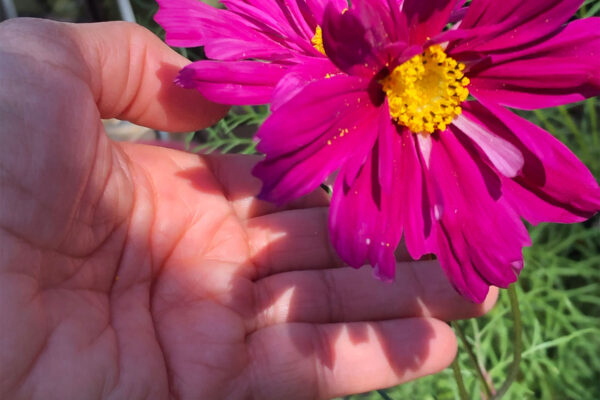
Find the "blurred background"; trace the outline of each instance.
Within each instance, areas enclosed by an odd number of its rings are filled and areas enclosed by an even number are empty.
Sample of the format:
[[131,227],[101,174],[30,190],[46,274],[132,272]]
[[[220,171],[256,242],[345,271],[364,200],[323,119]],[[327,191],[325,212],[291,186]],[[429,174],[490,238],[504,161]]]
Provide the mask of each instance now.
[[[544,224],[529,227],[534,245],[524,250],[525,268],[517,285],[523,322],[523,347],[520,373],[505,399],[600,400],[600,216],[584,223],[571,225]],[[504,382],[512,358],[513,326],[508,296],[503,292],[495,309],[484,317],[460,322],[453,325],[461,341],[457,367],[461,369],[470,399],[489,399],[481,381],[496,389]],[[176,135],[153,131],[116,120],[104,122],[109,133],[114,140],[176,140],[190,151],[255,153],[252,135],[269,113],[268,106],[253,107],[234,107],[226,118],[207,130]],[[17,16],[45,18],[73,22],[94,22],[112,20],[129,20],[144,25],[160,37],[165,34],[152,18],[158,7],[154,0],[1,0],[0,20]],[[549,131],[574,151],[587,165],[598,180],[600,173],[600,100],[592,98],[584,102],[552,109],[518,113]],[[347,396],[347,399],[395,399],[438,400],[459,398],[453,370],[449,368],[439,374],[384,391]],[[585,0],[576,18],[600,17],[600,0]],[[202,49],[175,49],[194,61],[202,57]],[[205,1],[217,5],[216,0]]]

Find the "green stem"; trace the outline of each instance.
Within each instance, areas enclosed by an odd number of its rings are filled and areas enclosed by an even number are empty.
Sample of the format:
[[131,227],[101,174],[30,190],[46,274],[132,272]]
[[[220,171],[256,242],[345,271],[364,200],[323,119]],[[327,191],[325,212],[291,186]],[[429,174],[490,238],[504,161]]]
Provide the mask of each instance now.
[[487,396],[485,397],[490,398],[492,395],[492,391],[483,373],[482,369],[478,360],[473,350],[464,333],[460,327],[459,324],[453,321],[451,324],[466,350],[469,357],[474,366],[478,376],[485,391]]
[[456,357],[453,362],[452,365],[453,370],[455,379],[458,387],[459,396],[461,400],[468,400],[469,398],[468,394],[466,390],[459,364],[458,357]]
[[517,293],[515,283],[508,288],[508,290],[511,306],[511,312],[513,317],[514,327],[513,361],[507,376],[506,380],[496,393],[490,400],[498,400],[504,396],[517,377],[520,369],[520,365],[522,350],[522,324]]
[[377,393],[385,400],[394,400],[383,390],[377,390]]

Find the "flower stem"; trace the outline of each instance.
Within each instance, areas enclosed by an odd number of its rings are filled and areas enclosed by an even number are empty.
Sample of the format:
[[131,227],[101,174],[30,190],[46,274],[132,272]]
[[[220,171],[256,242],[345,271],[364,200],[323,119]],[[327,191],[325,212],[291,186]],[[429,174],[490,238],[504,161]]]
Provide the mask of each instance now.
[[377,393],[385,400],[394,400],[383,390],[377,390]]
[[478,360],[470,344],[467,340],[465,335],[459,324],[453,321],[451,324],[466,350],[469,357],[474,366],[485,392],[488,399],[492,397],[492,391],[483,373],[482,369]]
[[504,396],[517,377],[520,369],[520,365],[522,349],[522,324],[517,293],[515,283],[508,288],[511,307],[511,312],[513,317],[514,329],[513,361],[507,375],[507,379],[491,399],[492,400],[498,400]]
[[469,398],[464,383],[462,376],[458,359],[458,357],[456,357],[453,362],[452,365],[453,370],[458,389],[460,399],[463,400],[468,400]]

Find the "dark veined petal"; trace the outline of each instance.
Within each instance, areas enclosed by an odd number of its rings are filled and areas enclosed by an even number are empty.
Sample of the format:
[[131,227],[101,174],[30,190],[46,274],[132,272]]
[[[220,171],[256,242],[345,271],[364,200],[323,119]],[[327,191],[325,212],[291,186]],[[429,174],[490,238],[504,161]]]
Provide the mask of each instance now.
[[[405,242],[408,252],[413,259],[420,259],[423,255],[436,252],[433,232],[435,223],[433,203],[430,198],[426,183],[426,174],[429,155],[428,149],[431,145],[431,137],[421,137],[420,139],[406,128],[397,129],[394,125],[393,130],[388,131],[386,143],[380,149],[381,164],[380,169],[388,168],[392,175],[392,180],[390,192],[395,199],[395,205],[398,209],[400,228],[403,232]],[[388,160],[383,159],[383,154],[388,154]],[[384,143],[382,135],[379,140]],[[387,151],[382,150],[385,145]]]
[[351,158],[365,158],[376,139],[378,110],[372,103],[366,88],[368,83],[359,78],[340,75],[314,82],[305,87],[300,93],[277,109],[262,125],[257,135],[260,141],[257,149],[268,156],[254,168],[253,173],[264,182],[259,198],[282,204],[309,192],[319,185],[325,178]]
[[[333,244],[341,258],[352,267],[358,268],[369,262],[374,268],[375,275],[386,282],[394,278],[395,272],[395,258],[394,251],[400,240],[402,233],[401,221],[399,215],[398,199],[395,192],[398,187],[390,187],[387,192],[382,190],[379,170],[383,164],[379,160],[382,147],[380,143],[376,143],[365,159],[361,156],[350,159],[341,170],[335,184],[330,208],[329,223],[331,238]],[[387,110],[383,109],[379,117],[380,138],[382,131],[387,131],[391,123],[387,115]],[[396,170],[392,164],[385,167]]]
[[323,23],[323,19],[326,7],[330,4],[336,10],[341,14],[344,10],[348,8],[348,2],[345,0],[297,0],[298,3],[301,9],[304,9],[304,4],[306,7],[307,13],[310,17],[306,19],[312,19],[315,26],[319,25],[320,27]]
[[448,23],[451,15],[457,4],[457,0],[403,0],[402,10],[407,19],[409,30],[409,43],[423,45],[426,41],[440,33]]
[[497,134],[514,143],[524,156],[524,165],[520,173],[513,179],[502,178],[503,196],[521,216],[531,223],[550,222],[569,223],[580,222],[592,216],[600,210],[600,189],[594,177],[584,164],[563,144],[547,132],[534,124],[501,107],[490,105],[485,106],[471,104],[472,112],[482,119],[489,121]]
[[435,230],[437,252],[440,263],[450,280],[460,293],[477,303],[484,300],[490,285],[506,287],[517,279],[517,275],[522,265],[522,247],[530,245],[528,234],[518,215],[504,199],[493,197],[488,188],[490,183],[486,181],[498,178],[482,172],[486,167],[483,162],[466,149],[452,133],[444,132],[433,143],[427,180],[431,191],[439,191],[441,204],[434,204],[437,223]]
[[516,52],[500,55],[491,55],[489,64],[470,73],[471,83],[469,89],[476,98],[485,99],[485,101],[523,109],[532,109],[555,106],[577,101],[600,94],[600,18],[589,18],[571,22],[553,36],[538,44]]
[[390,59],[386,49],[396,43],[402,43],[402,49],[394,48],[395,53],[401,53],[408,46],[406,42],[396,37],[399,28],[383,1],[358,0],[353,2],[353,7],[346,12],[340,13],[335,7],[328,5],[323,20],[323,41],[326,54],[341,70],[350,74],[366,77],[372,77],[382,70]]
[[182,70],[177,78],[177,83],[183,87],[197,89],[208,99],[218,103],[234,105],[265,104],[269,102],[275,86],[286,71],[286,67],[277,64],[249,61],[199,61],[188,65]]
[[466,33],[464,39],[450,45],[449,49],[451,54],[463,52],[486,52],[504,50],[517,47],[532,42],[553,32],[569,19],[576,12],[584,0],[530,0],[526,1],[518,0],[504,0],[501,5],[495,0],[479,0],[471,3],[460,25],[460,30]]

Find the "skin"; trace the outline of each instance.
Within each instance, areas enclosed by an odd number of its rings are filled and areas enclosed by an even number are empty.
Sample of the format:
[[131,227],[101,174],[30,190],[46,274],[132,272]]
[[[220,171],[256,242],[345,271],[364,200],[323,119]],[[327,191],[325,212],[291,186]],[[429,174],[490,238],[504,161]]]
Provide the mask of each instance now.
[[205,127],[220,118],[227,109],[204,100],[199,93],[176,88],[171,82],[186,61],[141,27],[124,23],[73,25],[33,20],[16,20],[0,24],[0,325],[0,399],[166,399],[323,399],[395,385],[446,368],[455,356],[456,339],[445,321],[482,315],[495,303],[495,289],[481,306],[469,303],[454,292],[435,261],[399,262],[395,283],[373,280],[370,266],[359,270],[343,267],[328,243],[327,231],[327,196],[321,189],[283,208],[254,199],[261,185],[249,172],[256,158],[234,156],[199,156],[158,147],[112,142],[105,134],[99,118],[119,118],[161,130],[184,131]]

